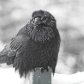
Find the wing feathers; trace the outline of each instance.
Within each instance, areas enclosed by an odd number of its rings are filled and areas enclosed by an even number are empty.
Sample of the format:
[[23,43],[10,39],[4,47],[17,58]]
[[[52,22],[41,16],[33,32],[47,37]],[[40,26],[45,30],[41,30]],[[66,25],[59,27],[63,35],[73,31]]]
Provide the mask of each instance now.
[[[15,57],[19,57],[20,55],[19,54],[23,51],[26,46],[26,44],[27,44],[29,39],[28,36],[23,35],[19,35],[15,37],[11,40],[11,42],[7,44],[3,50],[3,51],[0,52],[0,63],[7,63],[8,65],[14,63],[14,61]],[[16,64],[15,63],[15,65],[16,65]]]

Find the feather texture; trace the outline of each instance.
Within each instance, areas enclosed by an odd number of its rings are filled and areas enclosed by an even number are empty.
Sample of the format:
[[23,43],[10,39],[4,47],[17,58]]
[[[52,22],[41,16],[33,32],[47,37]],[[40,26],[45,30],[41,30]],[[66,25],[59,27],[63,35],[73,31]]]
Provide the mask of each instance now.
[[7,44],[3,50],[2,52],[1,50],[0,57],[0,63],[7,63],[8,65],[13,64],[13,68],[14,66],[15,70],[19,70],[19,73],[21,77],[24,76],[26,77],[28,73],[37,68],[41,68],[41,71],[47,70],[48,72],[48,67],[52,68],[52,72],[54,73],[55,71],[55,67],[57,62],[59,49],[60,45],[60,36],[58,31],[56,27],[56,21],[54,17],[48,12],[46,11],[41,10],[33,12],[32,17],[32,18],[29,23],[24,26],[18,33],[15,37],[11,39],[11,41]]

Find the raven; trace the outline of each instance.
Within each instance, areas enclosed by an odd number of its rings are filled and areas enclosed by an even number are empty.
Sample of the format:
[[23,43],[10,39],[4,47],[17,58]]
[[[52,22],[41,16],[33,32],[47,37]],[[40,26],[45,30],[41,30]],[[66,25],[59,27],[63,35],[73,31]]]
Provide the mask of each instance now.
[[24,75],[26,76],[29,72],[34,71],[35,71],[36,68],[40,68],[41,72],[45,71],[44,70],[48,71],[49,67],[52,69],[53,75],[55,72],[55,67],[57,62],[59,49],[60,45],[60,35],[58,30],[56,26],[56,21],[53,15],[46,11],[42,10],[36,10],[38,11],[34,11],[30,20],[25,26],[21,29],[20,30],[15,37],[11,39],[11,40],[4,48],[0,53],[0,64],[3,63],[7,63],[7,65],[11,65],[12,64],[15,69],[15,70],[19,70],[20,77],[24,76]]

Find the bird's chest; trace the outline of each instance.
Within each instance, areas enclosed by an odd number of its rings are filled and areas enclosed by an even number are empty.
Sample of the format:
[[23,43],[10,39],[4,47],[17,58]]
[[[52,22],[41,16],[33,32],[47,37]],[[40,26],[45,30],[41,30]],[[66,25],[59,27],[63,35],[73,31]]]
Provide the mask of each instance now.
[[37,43],[31,42],[29,45],[29,51],[35,54],[35,53],[39,54],[43,53],[47,51],[51,48],[50,45],[52,45],[48,42],[44,43]]
[[33,60],[37,58],[39,61],[41,57],[41,59],[47,58],[50,54],[51,55],[52,52],[53,54],[53,47],[55,47],[51,44],[54,44],[50,42],[42,43],[36,42],[38,43],[31,41],[30,41],[26,47],[25,52],[26,59],[31,59],[29,60],[33,59]]

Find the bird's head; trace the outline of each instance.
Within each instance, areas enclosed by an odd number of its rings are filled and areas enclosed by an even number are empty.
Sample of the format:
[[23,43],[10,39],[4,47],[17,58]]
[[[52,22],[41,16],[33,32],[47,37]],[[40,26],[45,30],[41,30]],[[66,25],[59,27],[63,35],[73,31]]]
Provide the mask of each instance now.
[[41,42],[45,42],[46,40],[50,40],[51,38],[55,36],[55,33],[54,33],[56,29],[56,21],[54,17],[53,18],[52,14],[49,13],[49,12],[41,10],[37,10],[39,11],[34,11],[32,15],[32,20],[31,18],[29,25],[30,23],[31,32],[31,36],[33,40]]
[[41,10],[33,12],[31,21],[32,21],[35,26],[33,27],[41,29],[39,28],[42,27],[40,28],[47,27],[52,27],[56,25],[56,21],[54,17],[48,12],[46,11]]

